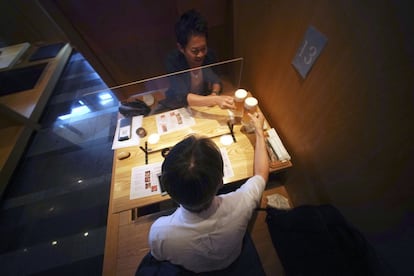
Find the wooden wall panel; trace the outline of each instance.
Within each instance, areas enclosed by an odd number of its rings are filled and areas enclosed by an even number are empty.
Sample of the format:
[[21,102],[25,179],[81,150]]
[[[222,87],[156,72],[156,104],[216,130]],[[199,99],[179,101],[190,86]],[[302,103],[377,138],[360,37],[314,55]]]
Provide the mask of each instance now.
[[173,23],[177,16],[174,1],[161,1],[164,8],[160,9],[160,3],[156,1],[104,1],[90,0],[76,3],[72,1],[61,0],[57,1],[59,8],[68,20],[105,67],[117,84],[122,84],[160,74],[160,65],[163,65],[163,59],[165,55],[175,44],[173,38]]
[[[286,173],[286,186],[295,205],[313,203],[331,203],[339,207],[348,218],[365,231],[386,231],[401,224],[404,218],[413,211],[414,128],[414,99],[412,47],[413,28],[406,25],[408,20],[403,1],[308,1],[304,0],[288,1],[244,1],[234,1],[235,55],[245,57],[242,81],[243,85],[258,97],[261,106],[273,125],[278,131],[293,159],[294,167]],[[327,45],[306,79],[302,80],[291,64],[297,50],[309,25],[313,25],[329,39]]]
[[51,43],[59,41],[66,41],[66,38],[58,27],[47,15],[36,1],[14,0],[12,1],[0,1],[0,47],[27,42],[32,44],[37,43]]
[[[43,6],[60,26],[76,49],[84,55],[109,86],[114,86],[165,74],[165,60],[168,52],[176,47],[174,28],[175,23],[182,13],[192,8],[198,9],[207,20],[209,25],[209,47],[215,50],[220,60],[233,58],[231,40],[232,22],[230,1],[212,1],[200,0],[196,1],[180,0],[172,1],[164,0],[154,1],[150,0],[138,1],[107,1],[91,0],[74,2],[69,0],[40,0]],[[117,97],[122,100],[129,96],[129,91],[124,91]]]

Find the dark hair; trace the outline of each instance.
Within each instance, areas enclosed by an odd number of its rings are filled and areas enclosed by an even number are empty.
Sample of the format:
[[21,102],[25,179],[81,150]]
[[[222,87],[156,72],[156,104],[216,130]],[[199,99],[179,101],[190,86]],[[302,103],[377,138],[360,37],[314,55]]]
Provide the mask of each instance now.
[[207,40],[208,34],[208,25],[206,20],[202,17],[200,13],[193,9],[182,14],[179,20],[175,25],[175,30],[177,42],[184,48],[187,44],[189,38],[193,35],[204,35]]
[[190,211],[199,212],[207,208],[211,203],[218,190],[223,185],[223,161],[220,151],[217,146],[211,139],[199,136],[191,135],[174,146],[167,155],[162,165],[162,172],[161,181],[172,199]]

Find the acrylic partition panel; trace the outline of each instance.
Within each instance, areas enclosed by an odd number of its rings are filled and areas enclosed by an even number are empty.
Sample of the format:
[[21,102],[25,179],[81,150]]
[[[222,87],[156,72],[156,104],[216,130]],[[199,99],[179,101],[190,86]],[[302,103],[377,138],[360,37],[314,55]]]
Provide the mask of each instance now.
[[[187,90],[179,90],[180,85],[175,85],[179,81],[190,82],[190,74],[199,72],[201,70],[206,77],[213,75],[219,79],[221,86],[221,94],[233,95],[235,90],[239,88],[243,64],[243,58],[236,58],[189,70],[182,71],[137,81],[111,88],[94,89],[90,91],[83,89],[78,92],[77,99],[60,114],[54,123],[53,132],[57,135],[63,137],[69,142],[79,145],[83,140],[83,137],[90,137],[90,139],[96,139],[95,135],[105,134],[110,124],[114,129],[117,121],[112,119],[112,114],[121,110],[126,111],[127,115],[134,116],[143,115],[148,116],[184,106],[185,102],[178,100],[173,96],[176,91],[186,93]],[[128,100],[120,103],[118,95],[125,95]],[[101,119],[91,120],[89,118],[94,118],[99,114]],[[208,93],[209,86],[207,83],[205,92]],[[102,132],[95,132],[98,128]]]
[[233,95],[234,91],[239,88],[243,64],[243,58],[234,58],[236,59],[227,60],[204,66],[172,73],[133,82],[122,85],[89,93],[82,96],[81,101],[86,105],[87,102],[93,106],[101,106],[106,102],[116,99],[128,99],[119,103],[120,111],[125,111],[125,115],[129,113],[136,115],[141,112],[146,116],[182,107],[186,105],[186,95],[191,89],[191,79],[195,79],[200,78],[199,87],[199,93],[206,95],[212,93],[212,84],[216,82],[220,84],[220,94]]

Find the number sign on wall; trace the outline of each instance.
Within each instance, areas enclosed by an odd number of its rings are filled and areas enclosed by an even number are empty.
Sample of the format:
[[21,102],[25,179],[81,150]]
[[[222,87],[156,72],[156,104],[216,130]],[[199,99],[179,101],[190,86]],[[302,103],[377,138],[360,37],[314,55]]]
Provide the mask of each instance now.
[[321,52],[325,46],[327,42],[327,38],[315,28],[313,26],[309,26],[305,34],[305,36],[292,62],[292,64],[303,78],[305,79],[308,73],[319,56]]

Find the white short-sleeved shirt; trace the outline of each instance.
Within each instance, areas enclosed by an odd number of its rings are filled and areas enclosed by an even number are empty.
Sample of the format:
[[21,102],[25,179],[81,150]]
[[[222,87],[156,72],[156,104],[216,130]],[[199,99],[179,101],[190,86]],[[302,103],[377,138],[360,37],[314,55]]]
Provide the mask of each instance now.
[[180,265],[189,270],[196,272],[212,271],[226,268],[238,257],[241,251],[242,241],[254,208],[258,206],[265,186],[265,181],[261,176],[257,175],[251,178],[238,189],[233,192],[216,196],[208,209],[199,213],[193,213],[180,206],[172,215],[161,217],[155,221],[151,227],[149,234],[149,243],[151,250],[151,254],[160,261],[167,260],[174,264]]

